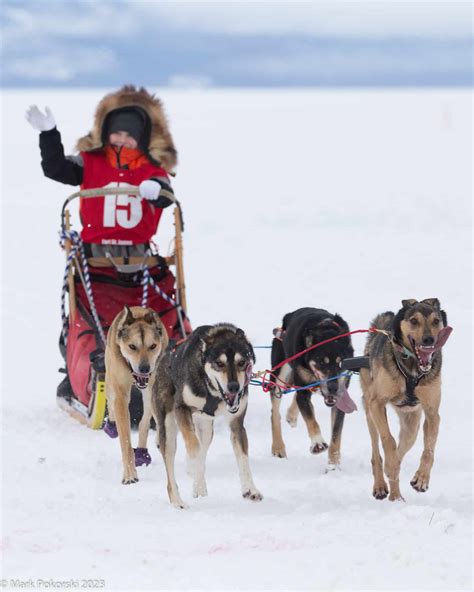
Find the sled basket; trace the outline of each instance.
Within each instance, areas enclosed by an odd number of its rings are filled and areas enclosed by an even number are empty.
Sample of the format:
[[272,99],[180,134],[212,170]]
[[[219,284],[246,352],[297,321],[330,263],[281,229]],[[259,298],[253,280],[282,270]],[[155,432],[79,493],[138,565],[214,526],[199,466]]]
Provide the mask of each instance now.
[[[126,306],[141,306],[144,301],[144,283],[146,283],[146,306],[158,312],[170,339],[178,340],[186,337],[193,330],[186,315],[185,300],[185,289],[182,259],[182,214],[178,203],[174,211],[175,226],[175,253],[166,258],[150,253],[144,257],[130,257],[126,262],[132,271],[124,272],[122,267],[116,265],[123,262],[116,258],[112,261],[105,257],[88,257],[76,250],[70,239],[66,238],[64,245],[70,266],[67,278],[68,304],[68,316],[62,321],[67,326],[63,336],[63,351],[66,362],[68,388],[60,394],[58,389],[58,404],[77,419],[93,429],[101,429],[106,412],[104,342],[107,332],[115,317]],[[68,198],[63,207],[61,218],[63,236],[67,236],[70,229],[68,205],[75,197],[90,198],[111,194],[138,195],[138,187],[128,188],[103,188],[77,192]],[[176,270],[176,278],[169,267],[174,266]]]

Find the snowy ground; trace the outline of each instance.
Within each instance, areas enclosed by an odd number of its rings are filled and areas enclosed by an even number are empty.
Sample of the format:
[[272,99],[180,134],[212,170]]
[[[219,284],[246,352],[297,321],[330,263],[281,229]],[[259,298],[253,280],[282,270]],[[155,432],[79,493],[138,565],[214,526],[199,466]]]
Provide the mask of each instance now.
[[[158,451],[151,466],[139,469],[140,483],[125,488],[120,482],[121,466],[118,442],[86,429],[55,407],[55,396],[60,360],[56,345],[60,323],[59,300],[64,261],[56,240],[62,200],[74,190],[42,178],[36,135],[25,122],[23,112],[32,102],[52,107],[69,153],[78,137],[90,129],[94,108],[103,90],[4,92],[2,114],[2,316],[2,577],[7,580],[55,580],[104,580],[107,589],[306,590],[467,590],[472,588],[472,456],[471,235],[472,99],[469,91],[318,92],[314,91],[162,91],[180,154],[179,173],[173,184],[186,213],[185,256],[190,316],[194,325],[230,320],[245,329],[255,345],[266,345],[284,313],[301,306],[317,306],[341,313],[354,329],[365,328],[378,311],[398,309],[401,298],[439,297],[455,330],[445,349],[440,433],[430,491],[419,495],[409,485],[421,452],[420,440],[402,465],[401,484],[406,503],[378,502],[371,497],[370,443],[362,410],[348,417],[343,436],[343,470],[325,475],[326,456],[311,457],[305,428],[284,426],[288,460],[271,458],[270,403],[258,387],[251,390],[247,425],[254,479],[266,499],[255,505],[240,498],[237,473],[226,426],[218,423],[208,462],[208,498],[193,500],[184,465],[183,445],[180,440],[176,473],[188,511],[175,511],[167,501],[164,470]],[[321,400],[314,400],[325,436],[329,438],[329,413]],[[171,225],[166,222],[157,241],[167,250]],[[268,367],[268,350],[258,350],[258,370]],[[355,377],[350,392],[360,407],[360,387]],[[365,338],[355,336],[355,352],[361,354]]]

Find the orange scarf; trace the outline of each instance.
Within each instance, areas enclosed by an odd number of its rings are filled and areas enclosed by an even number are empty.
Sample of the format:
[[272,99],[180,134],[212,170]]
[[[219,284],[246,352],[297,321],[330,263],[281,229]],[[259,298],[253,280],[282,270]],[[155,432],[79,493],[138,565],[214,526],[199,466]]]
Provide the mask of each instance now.
[[106,143],[104,147],[104,152],[107,162],[114,168],[121,168],[127,165],[128,170],[133,170],[150,163],[146,155],[140,149],[132,149],[124,147],[118,148]]

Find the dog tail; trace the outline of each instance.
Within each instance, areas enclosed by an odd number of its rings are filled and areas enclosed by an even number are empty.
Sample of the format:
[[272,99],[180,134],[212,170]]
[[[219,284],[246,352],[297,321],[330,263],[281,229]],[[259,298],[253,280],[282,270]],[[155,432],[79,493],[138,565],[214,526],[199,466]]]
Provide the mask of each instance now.
[[[395,315],[392,311],[386,311],[386,312],[378,314],[374,319],[371,324],[374,327],[378,329],[389,330],[391,329],[392,322]],[[369,333],[366,344],[365,349],[365,355],[370,355],[370,353],[374,348],[375,343],[374,342],[378,341],[382,343],[386,340],[380,334],[374,333]]]
[[[277,338],[272,339],[271,359],[271,363],[272,367],[273,367],[281,363],[285,358],[285,354],[283,346],[282,340]],[[278,370],[277,373],[278,375]]]
[[392,321],[395,315],[392,311],[388,311],[377,315],[372,322],[372,326],[376,328],[386,330],[390,329]]
[[290,312],[292,313],[288,313],[283,317],[282,324],[282,331],[285,331],[288,327],[294,314],[294,312]]

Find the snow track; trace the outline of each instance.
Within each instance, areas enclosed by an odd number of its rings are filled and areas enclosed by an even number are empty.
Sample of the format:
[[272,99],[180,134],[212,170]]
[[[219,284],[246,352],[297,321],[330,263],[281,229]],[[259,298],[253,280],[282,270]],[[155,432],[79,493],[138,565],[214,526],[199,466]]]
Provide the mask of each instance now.
[[[74,190],[42,178],[36,137],[22,116],[32,102],[52,107],[67,151],[90,126],[95,105],[107,89],[80,91],[9,91],[3,93],[2,284],[2,577],[6,579],[105,579],[107,589],[239,590],[471,590],[472,513],[471,238],[472,97],[468,91],[395,91],[391,92],[241,91],[161,92],[182,163],[173,185],[185,215],[184,254],[192,325],[229,321],[241,326],[255,344],[268,344],[284,313],[302,306],[317,306],[341,313],[353,329],[366,328],[377,313],[397,309],[402,298],[438,297],[455,331],[444,350],[443,385],[440,432],[429,492],[420,495],[409,486],[422,450],[422,435],[401,466],[401,487],[406,503],[373,500],[369,440],[356,376],[349,390],[360,410],[346,418],[342,441],[342,470],[325,474],[327,455],[312,456],[302,420],[294,430],[283,420],[290,399],[282,403],[283,432],[289,459],[271,457],[270,401],[258,387],[251,387],[247,427],[253,476],[265,499],[257,504],[242,499],[227,426],[218,420],[207,466],[208,498],[193,499],[185,469],[183,440],[178,441],[177,480],[189,510],[177,511],[168,503],[163,463],[150,438],[151,466],[139,468],[140,483],[122,487],[119,443],[80,425],[55,407],[54,395],[61,362],[56,348],[60,329],[59,301],[64,259],[56,243],[61,203]],[[329,412],[320,397],[313,398],[325,439],[329,438]],[[167,216],[157,240],[165,252],[171,232],[171,215]],[[269,366],[269,350],[257,350],[257,370]],[[361,355],[365,337],[354,336],[355,354]],[[399,434],[394,416],[390,416],[393,435]]]

